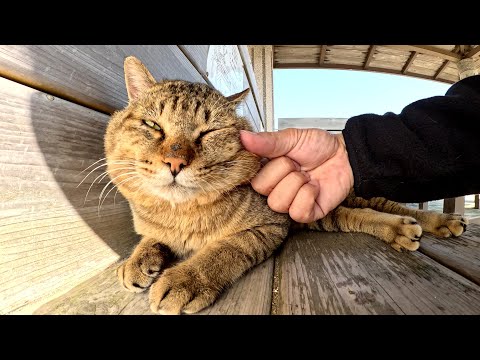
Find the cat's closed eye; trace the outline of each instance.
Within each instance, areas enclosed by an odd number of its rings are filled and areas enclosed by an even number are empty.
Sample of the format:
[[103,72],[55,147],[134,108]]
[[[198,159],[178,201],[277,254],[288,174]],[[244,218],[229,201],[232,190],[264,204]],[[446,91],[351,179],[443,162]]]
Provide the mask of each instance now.
[[218,131],[218,129],[212,129],[210,130],[202,131],[194,142],[198,145],[200,145],[203,138],[206,135],[213,132]]

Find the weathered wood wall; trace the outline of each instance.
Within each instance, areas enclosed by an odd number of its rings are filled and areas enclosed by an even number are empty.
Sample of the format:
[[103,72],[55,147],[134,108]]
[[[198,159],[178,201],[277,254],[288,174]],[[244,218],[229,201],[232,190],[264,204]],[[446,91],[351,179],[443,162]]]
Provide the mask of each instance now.
[[[108,181],[107,177],[93,186],[85,202],[86,193],[95,178],[102,173],[103,166],[95,171],[77,188],[78,184],[88,172],[78,174],[103,156],[103,134],[111,112],[126,105],[127,101],[123,72],[123,59],[129,55],[135,55],[145,63],[157,79],[170,78],[207,82],[205,70],[208,56],[208,45],[184,46],[158,46],[100,45],[90,46],[0,45],[0,314],[15,313],[30,313],[40,305],[65,292],[103,270],[129,252],[137,240],[133,230],[127,202],[119,194],[113,204],[113,191],[98,213],[98,196]],[[262,130],[262,115],[258,113],[253,96],[246,115],[258,130]]]

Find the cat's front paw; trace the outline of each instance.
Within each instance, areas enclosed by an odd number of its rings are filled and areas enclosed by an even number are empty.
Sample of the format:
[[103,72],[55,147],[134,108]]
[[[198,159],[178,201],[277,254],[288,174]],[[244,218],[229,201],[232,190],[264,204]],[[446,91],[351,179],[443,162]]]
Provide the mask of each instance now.
[[448,238],[452,236],[457,237],[461,235],[467,228],[468,220],[462,216],[457,214],[434,214],[437,216],[432,216],[429,222],[429,229],[424,229],[429,232],[430,232],[436,236],[444,238]]
[[155,276],[159,272],[153,272],[152,274],[148,274],[148,272],[144,272],[144,268],[140,264],[135,258],[129,258],[121,265],[117,269],[117,275],[120,283],[124,289],[133,292],[137,293],[142,292],[148,288],[154,280]]
[[180,265],[166,270],[162,275],[151,287],[149,296],[150,300],[150,307],[153,312],[162,314],[175,315],[183,313],[191,314],[200,311],[213,303],[221,291],[210,284],[209,285],[207,280],[201,278],[196,270],[189,267]]
[[393,227],[393,241],[389,243],[396,250],[400,252],[404,249],[411,251],[414,251],[418,249],[420,245],[420,239],[422,235],[422,229],[421,227],[414,218],[405,216],[400,217],[397,225]]
[[164,245],[157,243],[152,246],[146,246],[136,250],[129,259],[126,260],[117,270],[117,275],[121,284],[126,290],[134,292],[141,292],[148,288],[158,275],[161,269],[165,264],[168,259],[168,250]]

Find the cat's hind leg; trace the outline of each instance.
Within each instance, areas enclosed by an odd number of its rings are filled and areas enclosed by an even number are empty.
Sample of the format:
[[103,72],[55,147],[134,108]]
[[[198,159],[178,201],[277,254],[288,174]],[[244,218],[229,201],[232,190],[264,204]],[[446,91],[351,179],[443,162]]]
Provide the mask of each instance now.
[[447,214],[408,208],[396,202],[388,200],[384,198],[372,198],[368,200],[358,197],[348,199],[346,204],[350,207],[369,208],[388,213],[413,217],[417,220],[424,231],[435,235],[439,237],[447,238],[453,236],[459,236],[467,229],[468,220],[463,216],[456,214]]
[[366,208],[350,208],[339,206],[328,214],[326,217],[316,222],[317,226],[326,231],[357,232],[366,233],[374,236],[390,244],[395,250],[400,251],[403,249],[414,251],[418,249],[420,245],[419,241],[422,235],[422,229],[414,218],[407,216],[403,216],[385,213]]
[[120,284],[127,290],[133,292],[142,292],[148,288],[168,262],[173,259],[173,254],[167,246],[152,238],[144,237],[136,247],[130,257],[117,268],[117,274]]

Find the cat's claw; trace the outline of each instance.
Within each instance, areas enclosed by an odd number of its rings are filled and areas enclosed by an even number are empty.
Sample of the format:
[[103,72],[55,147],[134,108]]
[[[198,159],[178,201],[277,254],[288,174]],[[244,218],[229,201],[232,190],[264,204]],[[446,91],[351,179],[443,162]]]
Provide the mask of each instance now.
[[394,249],[400,252],[404,249],[411,251],[417,250],[420,246],[420,241],[422,234],[422,228],[414,218],[410,217],[402,217],[401,222],[396,228],[396,234],[391,245]]
[[465,232],[467,228],[468,220],[460,215],[454,214],[442,214],[443,218],[440,225],[435,230],[434,234],[441,237],[448,238],[452,236],[457,237],[461,235]]
[[134,263],[130,258],[117,268],[117,275],[120,283],[125,290],[137,293],[142,292],[150,286],[154,279],[150,276],[145,275],[140,269],[140,267],[134,264]]
[[152,285],[149,296],[150,302],[150,307],[153,312],[165,315],[177,315],[182,313],[195,313],[203,309],[213,303],[219,292],[200,282],[194,271],[187,271],[183,268],[172,268],[165,271],[163,275]]

